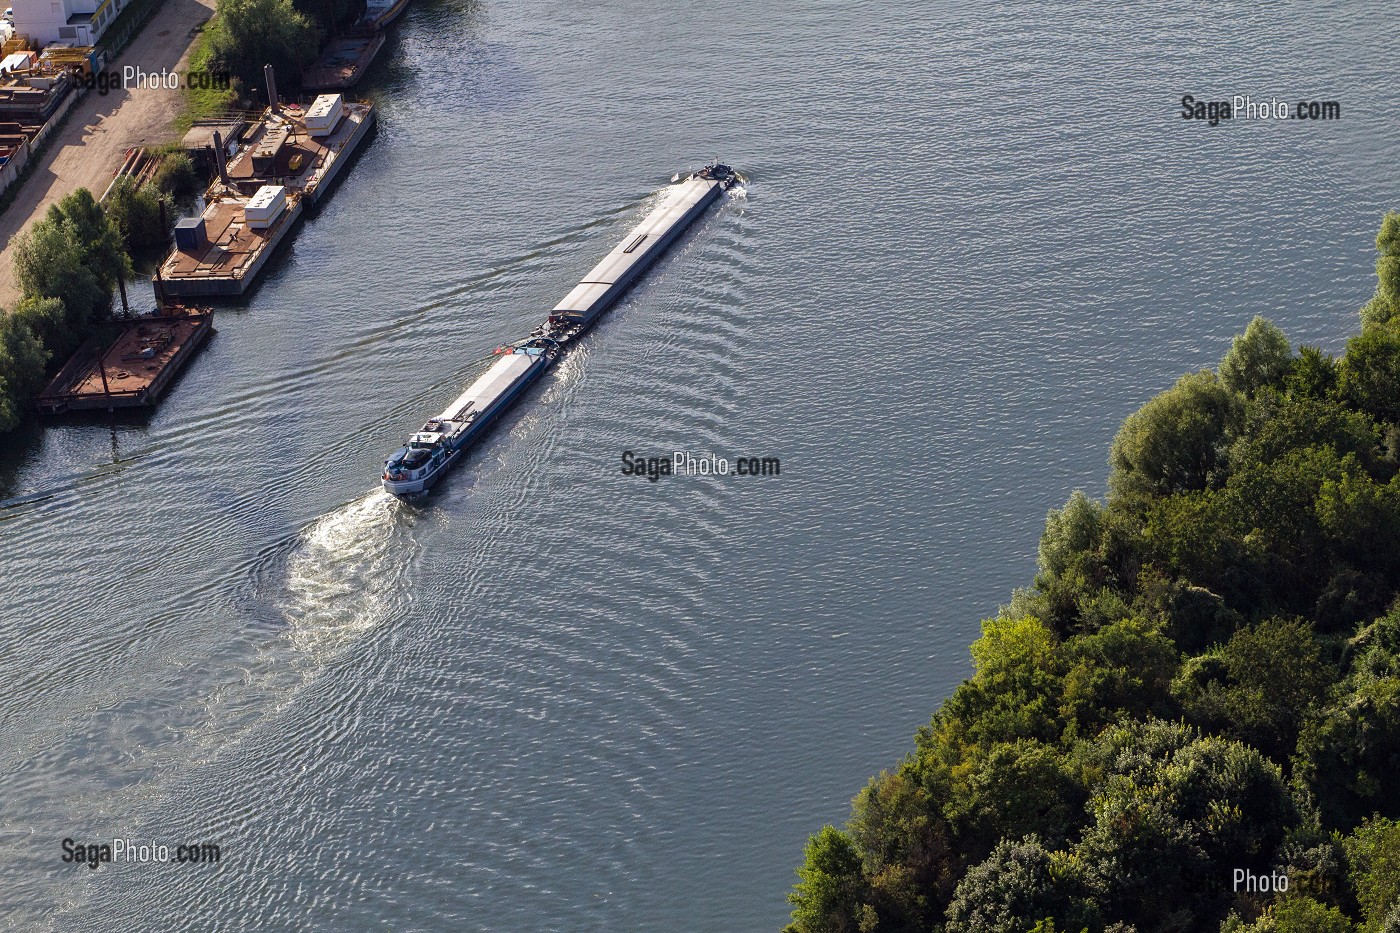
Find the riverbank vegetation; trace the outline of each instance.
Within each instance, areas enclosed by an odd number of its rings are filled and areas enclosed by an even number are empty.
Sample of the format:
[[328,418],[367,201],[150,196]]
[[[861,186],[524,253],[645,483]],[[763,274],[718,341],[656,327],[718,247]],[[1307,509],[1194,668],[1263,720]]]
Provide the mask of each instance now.
[[1215,368],[1185,376],[1126,420],[1111,447],[1108,495],[1102,503],[1077,492],[1046,519],[1034,583],[989,620],[971,649],[974,670],[917,734],[913,752],[858,793],[845,828],[826,827],[810,838],[793,892],[791,933],[937,932],[942,933],[1400,933],[1400,696],[1400,215],[1391,214],[1379,234],[1378,287],[1342,357],[1291,345],[1275,325],[1256,318]]
[[359,0],[220,0],[215,17],[203,29],[190,55],[191,71],[227,72],[234,78],[231,89],[191,89],[186,91],[190,120],[212,117],[231,107],[237,99],[250,99],[264,92],[263,65],[272,64],[280,82],[289,89],[299,80],[302,69],[313,61],[327,38],[357,19],[365,7]]
[[133,260],[154,258],[167,247],[178,206],[187,202],[200,190],[200,179],[189,155],[176,143],[151,153],[160,162],[148,181],[140,185],[132,176],[124,176],[116,180],[105,198],[105,209],[122,237],[125,250]]
[[19,422],[26,401],[42,388],[49,362],[63,360],[94,333],[110,314],[113,294],[119,280],[131,274],[131,266],[119,230],[106,210],[83,188],[52,206],[46,216],[21,235],[16,244],[15,271],[23,296],[9,313],[0,312],[0,432],[12,430]]

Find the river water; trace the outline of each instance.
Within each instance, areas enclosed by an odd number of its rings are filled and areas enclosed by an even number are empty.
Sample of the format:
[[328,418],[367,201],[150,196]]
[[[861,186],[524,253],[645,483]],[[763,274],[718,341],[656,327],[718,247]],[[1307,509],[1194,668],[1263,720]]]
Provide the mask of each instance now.
[[[342,186],[300,232],[247,306],[219,312],[216,336],[153,416],[64,423],[8,438],[0,464],[0,915],[11,928],[423,930],[776,930],[806,834],[841,818],[863,780],[910,749],[912,732],[964,675],[979,621],[1031,578],[1042,515],[1077,487],[1102,490],[1107,446],[1121,418],[1183,371],[1213,363],[1254,314],[1268,314],[1296,340],[1339,351],[1372,287],[1373,234],[1394,193],[1400,130],[1386,7],[1224,5],[1210,15],[1072,5],[861,3],[559,4],[417,0],[371,78],[382,127]],[[381,458],[484,368],[483,353],[526,332],[656,202],[671,175],[719,154],[749,175],[425,503],[402,504],[375,490]],[[1179,118],[1185,94],[1340,100],[1340,122],[1237,122],[1212,128]],[[219,866],[64,865],[62,838],[220,844]],[[627,477],[619,471],[622,453],[780,457],[778,477]]]

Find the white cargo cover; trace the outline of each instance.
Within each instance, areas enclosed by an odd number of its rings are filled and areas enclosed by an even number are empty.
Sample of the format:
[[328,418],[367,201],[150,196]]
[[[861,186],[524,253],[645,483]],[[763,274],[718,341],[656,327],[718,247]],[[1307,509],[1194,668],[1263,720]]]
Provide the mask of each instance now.
[[717,197],[722,189],[719,180],[695,177],[674,187],[661,204],[615,248],[553,309],[553,313],[588,320],[602,311]]
[[250,228],[263,229],[270,227],[284,209],[286,202],[286,191],[285,186],[267,185],[259,188],[250,200],[244,205],[244,218]]
[[531,365],[539,358],[523,354],[511,354],[498,360],[439,416],[438,420],[447,421],[459,420],[474,411],[481,412],[488,408],[510,389],[513,384],[530,369]]

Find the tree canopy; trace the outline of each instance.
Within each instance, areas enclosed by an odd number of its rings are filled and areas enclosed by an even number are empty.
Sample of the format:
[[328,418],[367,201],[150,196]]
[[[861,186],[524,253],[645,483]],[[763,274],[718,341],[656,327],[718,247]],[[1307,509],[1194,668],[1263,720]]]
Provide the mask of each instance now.
[[[1400,629],[1400,214],[1391,214],[1378,236],[1377,289],[1342,357],[1291,344],[1277,327],[1256,317],[1226,350],[1218,368],[1184,376],[1125,420],[1110,449],[1107,499],[1077,493],[1047,516],[1034,583],[988,621],[971,649],[974,670],[918,732],[912,753],[858,794],[846,831],[829,827],[813,838],[793,893],[792,933],[822,930],[1043,933],[1187,933],[1400,933]],[[1289,880],[1288,889],[1239,889],[1235,873]]]
[[48,363],[66,358],[108,315],[118,279],[130,275],[131,267],[120,232],[108,214],[86,189],[80,189],[49,208],[48,213],[15,241],[15,273],[24,296],[10,312],[0,311],[0,434],[13,429],[19,422],[24,403],[42,387]]

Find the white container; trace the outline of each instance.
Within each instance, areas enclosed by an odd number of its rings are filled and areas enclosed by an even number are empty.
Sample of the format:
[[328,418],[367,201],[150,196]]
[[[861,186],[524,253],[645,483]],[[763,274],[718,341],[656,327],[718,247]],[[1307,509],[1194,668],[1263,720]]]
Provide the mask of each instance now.
[[313,137],[323,137],[329,135],[335,131],[344,115],[344,106],[342,94],[324,94],[317,97],[307,109],[304,116],[304,123],[309,134]]
[[270,228],[286,207],[286,187],[269,185],[261,187],[244,206],[244,218],[249,228],[259,230]]

